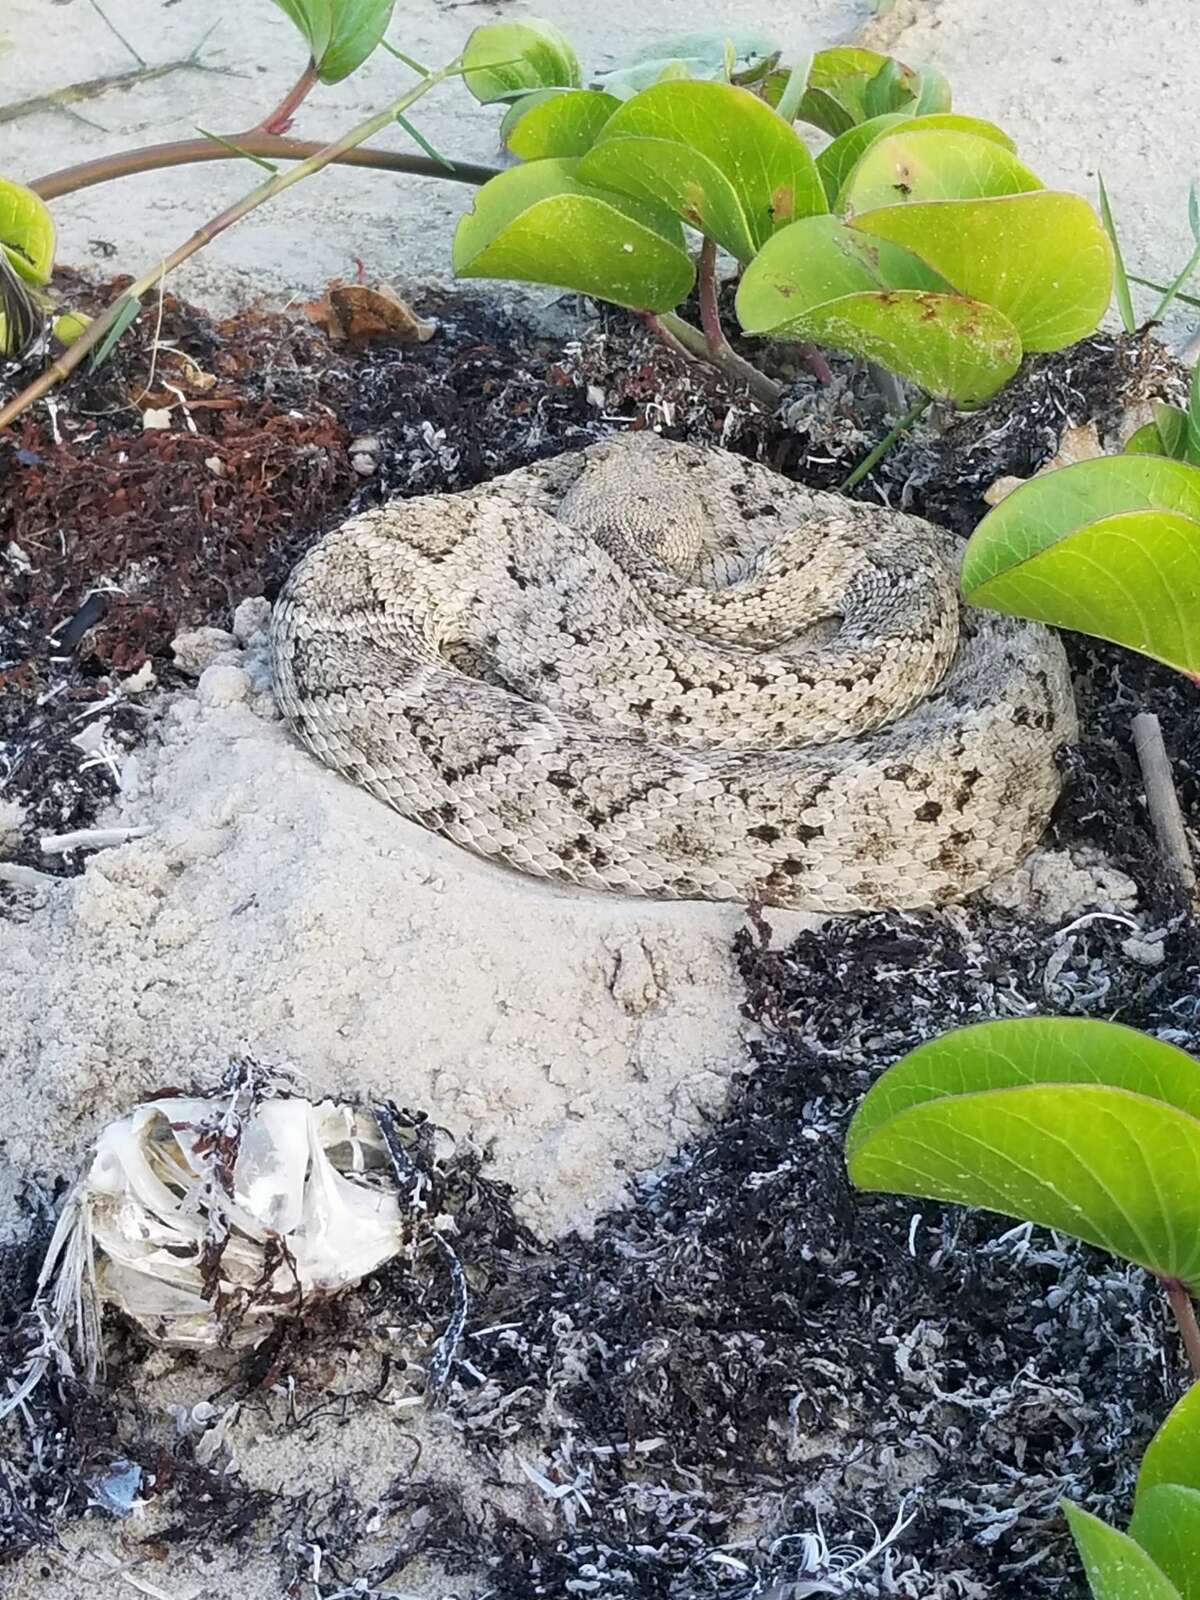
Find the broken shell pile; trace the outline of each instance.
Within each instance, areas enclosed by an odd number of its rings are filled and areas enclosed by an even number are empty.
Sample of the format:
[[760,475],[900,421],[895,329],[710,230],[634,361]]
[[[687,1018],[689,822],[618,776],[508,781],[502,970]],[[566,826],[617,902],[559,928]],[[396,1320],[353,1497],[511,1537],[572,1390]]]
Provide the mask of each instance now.
[[[354,1284],[400,1251],[409,1236],[387,1147],[374,1117],[348,1105],[295,1098],[258,1098],[244,1111],[233,1099],[177,1098],[145,1103],[102,1131],[90,1167],[63,1212],[42,1273],[45,1287],[54,1274],[53,1301],[77,1326],[98,1325],[97,1300],[117,1305],[156,1343],[179,1347],[242,1347],[259,1341],[279,1315],[294,1315],[314,1298],[329,1296]],[[97,1348],[76,1351],[87,1369],[100,1364]],[[69,1316],[72,1302],[83,1318]]]

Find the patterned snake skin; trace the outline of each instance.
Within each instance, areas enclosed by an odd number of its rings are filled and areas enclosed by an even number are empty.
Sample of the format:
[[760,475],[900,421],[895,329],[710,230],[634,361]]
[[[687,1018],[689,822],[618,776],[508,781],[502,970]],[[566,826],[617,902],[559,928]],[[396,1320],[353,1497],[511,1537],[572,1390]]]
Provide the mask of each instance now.
[[627,895],[761,902],[831,912],[923,907],[961,897],[1013,867],[1041,834],[1060,787],[1054,752],[1077,732],[1065,652],[1049,631],[960,606],[955,541],[918,518],[808,490],[742,458],[635,433],[532,466],[465,493],[397,501],[357,517],[321,540],[294,570],[274,611],[272,641],[278,700],[295,731],[321,760],[425,828],[527,873]]

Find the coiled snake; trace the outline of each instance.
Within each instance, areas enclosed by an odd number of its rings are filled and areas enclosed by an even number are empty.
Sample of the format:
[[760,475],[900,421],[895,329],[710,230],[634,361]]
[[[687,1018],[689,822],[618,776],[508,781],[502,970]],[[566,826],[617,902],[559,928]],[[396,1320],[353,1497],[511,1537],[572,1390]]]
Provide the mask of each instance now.
[[929,906],[968,894],[1014,866],[1042,832],[1060,787],[1054,752],[1077,731],[1065,652],[1047,630],[960,606],[955,541],[915,517],[809,490],[727,452],[678,445],[641,432],[539,463],[465,492],[398,501],[358,516],[322,539],[294,570],[273,613],[272,644],[278,699],[294,730],[320,759],[421,826],[527,873],[630,895],[762,902],[832,912]]

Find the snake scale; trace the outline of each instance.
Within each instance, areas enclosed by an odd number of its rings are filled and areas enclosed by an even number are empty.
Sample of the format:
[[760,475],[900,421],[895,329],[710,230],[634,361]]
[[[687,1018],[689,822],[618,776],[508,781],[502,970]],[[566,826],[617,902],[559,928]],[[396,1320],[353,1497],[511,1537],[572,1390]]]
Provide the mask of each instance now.
[[629,895],[761,902],[829,912],[930,906],[966,895],[1016,865],[1042,832],[1061,786],[1055,752],[1077,732],[1064,649],[1046,629],[961,606],[955,540],[916,517],[810,490],[723,450],[688,447],[639,432],[541,462],[464,492],[401,500],[361,514],[320,540],[293,571],[273,612],[272,651],[278,699],[289,723],[317,757],[422,827],[526,873]]

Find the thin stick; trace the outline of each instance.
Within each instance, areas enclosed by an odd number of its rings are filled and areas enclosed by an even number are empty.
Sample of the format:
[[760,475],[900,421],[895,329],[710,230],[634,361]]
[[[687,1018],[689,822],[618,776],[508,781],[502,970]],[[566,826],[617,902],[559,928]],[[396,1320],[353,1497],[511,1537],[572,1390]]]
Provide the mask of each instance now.
[[839,492],[846,493],[864,479],[884,457],[901,436],[910,429],[924,413],[932,402],[930,396],[922,396],[896,423],[880,442],[848,476],[840,486]]
[[109,30],[142,67],[146,66],[145,60],[127,38],[119,31],[114,23],[109,19],[96,0],[90,0],[91,7]]
[[272,176],[193,233],[190,238],[127,289],[85,330],[49,368],[0,410],[0,429],[9,425],[27,409],[73,371],[94,348],[99,345],[131,302],[140,301],[165,275],[266,202],[324,168],[344,152],[359,145],[384,128],[437,84],[461,70],[459,57],[445,67],[423,78],[406,94],[288,172]]
[[179,71],[190,70],[229,75],[224,68],[208,66],[191,56],[154,66],[138,66],[66,85],[58,89],[0,106],[0,124],[7,124],[41,112],[67,109],[71,105],[97,97],[110,89],[125,88],[150,82]]
[[757,401],[769,410],[774,410],[783,392],[782,388],[738,354],[726,342],[718,350],[711,350],[704,335],[681,318],[672,313],[662,313],[652,325],[656,330],[663,329],[692,357],[717,367],[733,380],[746,386]]
[[1200,1326],[1197,1322],[1194,1304],[1186,1286],[1176,1278],[1161,1278],[1161,1282],[1181,1336],[1194,1378],[1200,1378]]
[[[288,161],[307,161],[328,148],[326,143],[286,138],[251,130],[230,138],[236,149],[226,148],[207,138],[165,143],[117,153],[57,170],[26,185],[46,202],[115,179],[161,169],[213,161],[238,159],[239,151],[247,156]],[[499,168],[455,161],[450,168],[426,157],[363,146],[345,150],[332,158],[333,162],[481,185],[499,174]]]
[[1168,869],[1195,905],[1197,897],[1197,876],[1159,720],[1154,714],[1142,712],[1133,718],[1132,729],[1135,748],[1142,773],[1148,807],[1161,854]]
[[702,243],[698,265],[698,283],[701,324],[710,353],[714,356],[729,347],[721,324],[716,273],[716,244],[714,240],[706,236]]

